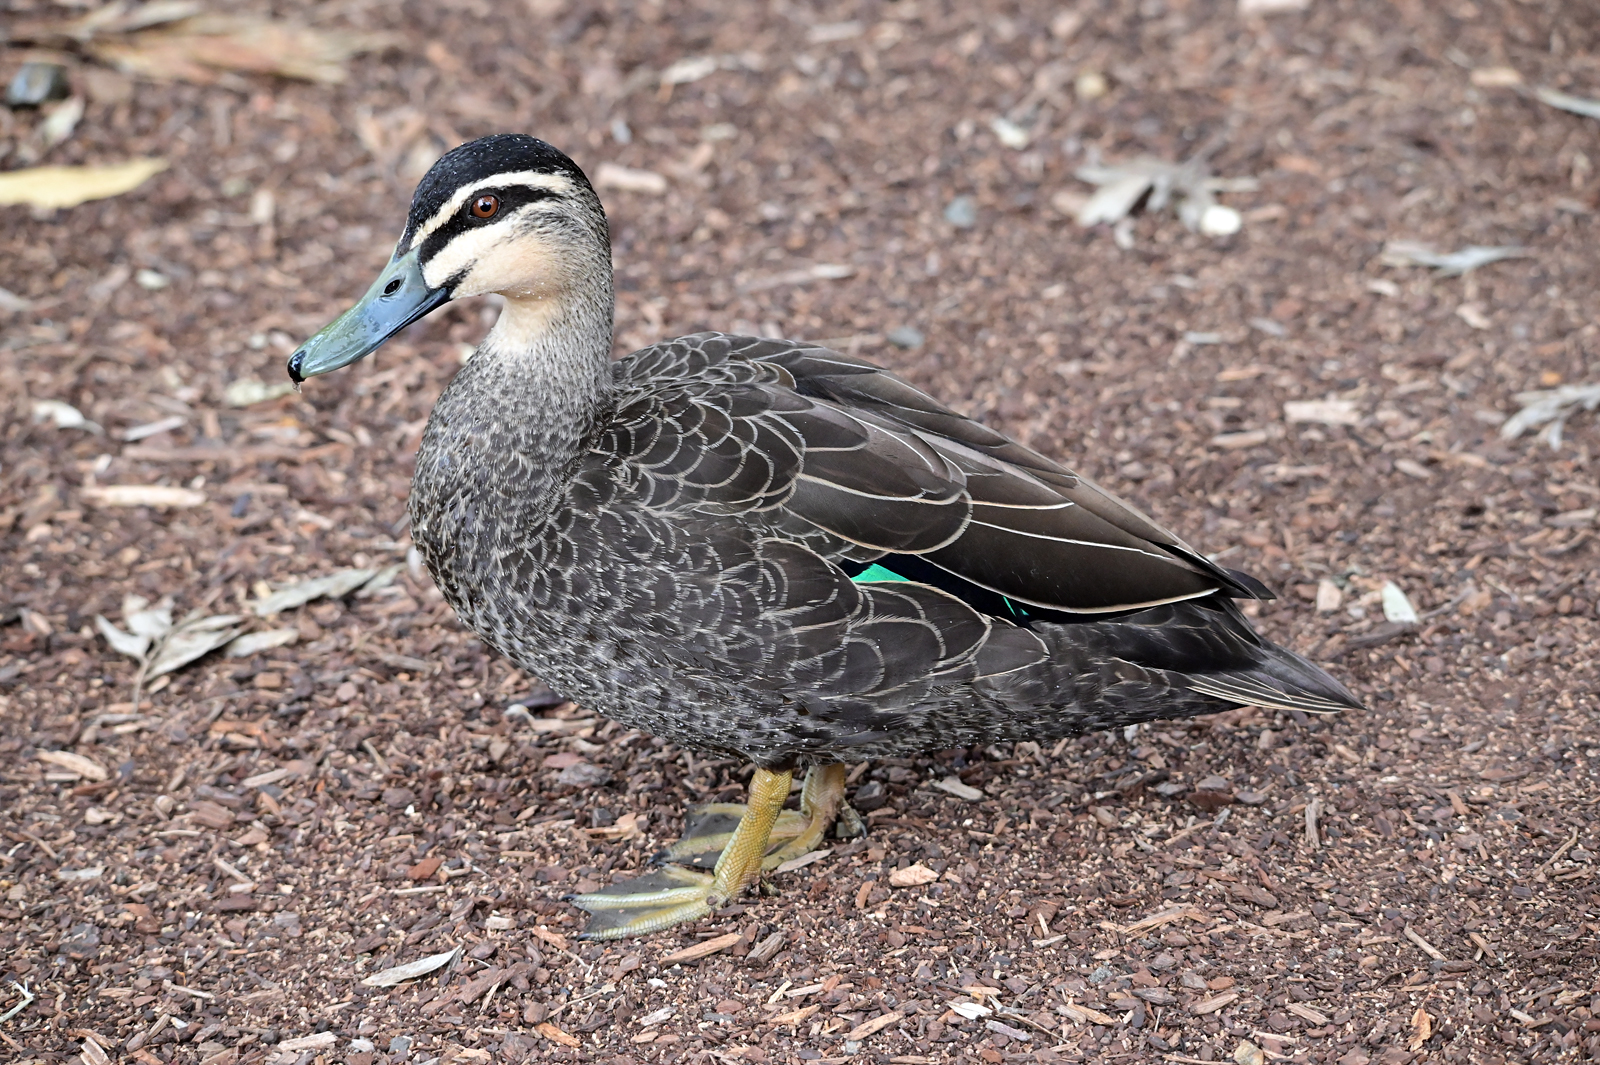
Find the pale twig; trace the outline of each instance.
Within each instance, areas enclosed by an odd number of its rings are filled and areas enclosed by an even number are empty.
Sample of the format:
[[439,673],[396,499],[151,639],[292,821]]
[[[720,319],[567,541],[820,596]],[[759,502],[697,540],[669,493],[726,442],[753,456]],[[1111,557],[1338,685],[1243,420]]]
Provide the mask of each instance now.
[[19,984],[14,981],[10,985],[18,991],[23,997],[21,1001],[3,1015],[0,1015],[0,1023],[10,1020],[34,1001],[36,997],[26,986],[26,982]]
[[1559,847],[1555,853],[1535,870],[1533,875],[1538,876],[1554,865],[1578,842],[1579,830],[1574,828],[1570,837]]

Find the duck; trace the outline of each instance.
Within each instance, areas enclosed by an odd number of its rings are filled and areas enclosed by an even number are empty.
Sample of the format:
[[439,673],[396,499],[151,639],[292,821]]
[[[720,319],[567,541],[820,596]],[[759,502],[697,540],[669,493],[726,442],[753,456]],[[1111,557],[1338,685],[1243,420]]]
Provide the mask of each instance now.
[[[850,825],[846,765],[975,745],[1050,740],[1156,720],[1185,718],[1248,706],[1326,715],[1361,707],[1349,690],[1317,665],[1257,634],[1238,603],[1274,597],[1261,580],[1218,564],[1127,502],[1055,460],[941,403],[885,367],[811,342],[711,332],[675,337],[613,359],[613,264],[605,209],[583,170],[560,149],[527,134],[488,135],[450,150],[420,179],[394,253],[364,296],[288,358],[294,385],[359,360],[449,300],[498,294],[504,301],[495,325],[437,398],[420,443],[409,500],[412,540],[448,604],[488,647],[586,709],[686,748],[753,764],[746,803],[703,806],[686,815],[684,834],[642,875],[567,899],[589,915],[584,937],[604,940],[655,933],[724,908],[781,863],[814,850],[833,827]],[[803,771],[797,809],[784,809]]]

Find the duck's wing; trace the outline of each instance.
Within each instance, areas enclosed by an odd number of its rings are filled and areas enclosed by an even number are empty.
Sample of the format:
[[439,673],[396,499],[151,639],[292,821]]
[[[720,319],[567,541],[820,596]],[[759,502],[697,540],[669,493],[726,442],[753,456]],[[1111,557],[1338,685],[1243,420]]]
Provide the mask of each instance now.
[[[931,549],[958,537],[969,516],[960,473],[914,436],[853,419],[831,403],[799,394],[792,375],[775,364],[731,356],[721,336],[686,337],[646,349],[617,365],[617,405],[574,484],[573,513],[598,515],[605,542],[651,563],[656,577],[628,586],[638,621],[712,662],[736,665],[746,683],[820,699],[807,726],[844,745],[898,726],[895,708],[915,706],[928,687],[1003,675],[1044,661],[1048,651],[1037,635],[980,611],[938,587],[912,582],[856,583],[838,563],[895,550]],[[865,452],[879,471],[873,477],[837,465],[835,458]],[[869,497],[880,505],[845,516],[838,501]]]
[[[1348,695],[1313,666],[1260,640],[1227,599],[1271,596],[1251,577],[1222,570],[1142,514],[1063,467],[952,411],[890,374],[834,351],[787,342],[702,333],[654,346],[617,363],[614,412],[593,448],[593,502],[573,508],[634,526],[606,532],[608,544],[637,540],[637,556],[653,560],[659,579],[648,597],[636,581],[627,593],[655,630],[679,634],[673,645],[739,668],[745,682],[812,703],[804,731],[821,749],[861,743],[908,726],[931,687],[978,680],[1003,704],[1042,705],[1059,698],[1062,684],[1131,686],[1150,717],[1150,690],[1181,689],[1221,699],[1322,710]],[[1309,696],[1295,669],[1321,677]],[[1184,714],[1216,707],[1189,699]]]
[[773,525],[805,536],[817,531],[839,542],[830,553],[855,563],[878,562],[902,577],[931,581],[987,608],[985,599],[1075,615],[1112,614],[1221,593],[1238,598],[1271,598],[1259,581],[1213,564],[1170,531],[1075,472],[942,405],[900,378],[859,358],[801,343],[703,333],[647,349],[625,373],[632,382],[652,382],[634,392],[637,417],[617,419],[637,427],[628,448],[664,498],[696,497],[701,506],[776,512]]

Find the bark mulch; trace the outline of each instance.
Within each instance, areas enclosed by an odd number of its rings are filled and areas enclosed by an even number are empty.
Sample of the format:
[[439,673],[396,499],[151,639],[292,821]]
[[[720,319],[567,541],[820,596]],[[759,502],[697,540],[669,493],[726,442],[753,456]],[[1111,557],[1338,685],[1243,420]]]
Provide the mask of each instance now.
[[[1497,437],[1517,391],[1596,379],[1600,122],[1547,107],[1486,69],[1512,66],[1527,83],[1600,96],[1600,24],[1553,0],[1323,1],[1264,19],[1201,0],[1103,0],[1072,15],[1046,3],[859,2],[828,5],[451,0],[435,5],[277,4],[276,12],[393,38],[331,85],[234,74],[211,86],[131,80],[65,52],[88,109],[51,164],[166,157],[171,167],[134,193],[45,216],[0,210],[0,305],[0,1013],[32,998],[0,1027],[10,1060],[255,1063],[600,1062],[1539,1062],[1600,1058],[1596,693],[1600,429],[1579,413],[1560,448]],[[484,652],[408,559],[404,507],[413,453],[432,400],[495,313],[483,302],[444,309],[351,371],[241,407],[249,380],[278,384],[287,352],[363,290],[393,244],[414,179],[448,145],[498,129],[538,132],[596,174],[604,162],[662,175],[664,190],[608,188],[619,283],[618,349],[706,327],[823,339],[881,362],[1138,502],[1198,544],[1283,591],[1255,613],[1263,632],[1333,667],[1370,709],[1317,720],[1252,710],[1039,746],[1025,743],[854,767],[851,788],[870,830],[707,921],[634,943],[584,944],[564,895],[633,872],[680,829],[687,804],[739,796],[749,768],[684,752],[570,706]],[[215,653],[144,686],[95,628],[131,594],[217,615],[308,576],[398,564],[393,584],[278,614],[297,642],[234,659]],[[1169,211],[1087,231],[1065,213],[1090,190],[1071,174],[1092,157],[1182,159],[1210,140],[1214,173],[1260,183],[1222,196],[1245,220],[1237,237],[1190,234]],[[1380,263],[1387,240],[1526,245],[1530,254],[1453,279]],[[110,507],[89,487],[182,486],[204,497],[188,508]],[[0,111],[0,168],[21,166],[39,115]],[[1287,423],[1285,402],[1346,400],[1354,424]],[[448,951],[446,965],[392,989],[362,983],[385,968]],[[41,399],[73,404],[99,431],[34,420]],[[1386,622],[1381,589],[1392,580],[1421,615],[1413,626]],[[1002,144],[993,118],[1028,127],[1024,148]],[[6,79],[30,53],[0,50]]]

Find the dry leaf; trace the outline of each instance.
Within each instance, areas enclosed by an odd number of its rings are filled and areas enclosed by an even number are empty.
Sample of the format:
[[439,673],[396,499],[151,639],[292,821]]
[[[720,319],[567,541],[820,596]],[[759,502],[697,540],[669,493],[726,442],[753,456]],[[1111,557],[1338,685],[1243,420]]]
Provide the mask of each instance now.
[[1600,100],[1593,100],[1575,96],[1545,87],[1535,88],[1536,97],[1548,105],[1576,114],[1591,118],[1600,119]]
[[226,653],[229,658],[249,657],[266,650],[293,644],[300,638],[299,630],[291,628],[279,628],[240,635],[227,645]]
[[391,987],[434,971],[450,963],[461,954],[461,947],[453,950],[425,957],[403,965],[395,966],[368,977],[362,981],[363,986],[374,987]]
[[894,870],[890,874],[888,879],[891,886],[900,888],[926,885],[938,880],[940,874],[920,863],[916,863],[908,867]]
[[263,617],[301,606],[318,598],[340,598],[371,582],[385,571],[375,568],[350,568],[322,577],[304,581],[277,591],[263,598],[251,601],[248,605],[255,614]]
[[1515,399],[1523,407],[1520,411],[1506,420],[1499,431],[1503,440],[1513,440],[1529,429],[1548,423],[1549,427],[1544,434],[1547,443],[1553,450],[1560,447],[1565,423],[1570,416],[1580,410],[1594,411],[1600,406],[1600,385],[1572,386],[1568,385],[1552,390],[1531,391],[1516,394]]
[[0,206],[24,205],[45,209],[74,207],[85,202],[121,195],[134,189],[169,166],[165,159],[143,158],[116,164],[81,166],[42,166],[0,173]]
[[34,400],[32,407],[32,416],[35,424],[50,421],[58,428],[63,429],[81,428],[97,433],[102,431],[100,426],[86,418],[78,409],[62,400]]
[[1408,1049],[1415,1054],[1432,1035],[1432,1018],[1423,1008],[1417,1008],[1411,1019],[1412,1032],[1408,1044]]
[[1428,245],[1413,241],[1388,241],[1379,259],[1386,265],[1398,267],[1418,265],[1434,268],[1443,277],[1462,276],[1484,265],[1507,259],[1530,257],[1529,249],[1521,246],[1491,246],[1469,245],[1455,252],[1439,253]]
[[832,855],[832,848],[823,848],[825,849],[814,850],[783,862],[772,871],[774,875],[782,874],[798,870]]
[[222,71],[273,75],[325,83],[340,83],[349,76],[345,65],[352,56],[386,46],[390,37],[321,30],[290,21],[250,16],[207,14],[179,21],[159,29],[119,36],[98,36],[88,45],[95,56],[129,73],[160,81],[183,80],[198,84],[214,84]]
[[234,626],[243,619],[243,615],[217,615],[190,619],[174,628],[157,647],[146,670],[146,678],[153,678],[173,671],[232,641],[242,630]]
[[1112,166],[1094,162],[1075,171],[1077,179],[1099,187],[1076,214],[1080,226],[1119,222],[1129,216],[1142,200],[1150,211],[1159,211],[1172,203],[1185,227],[1213,237],[1235,234],[1243,224],[1238,211],[1215,202],[1214,192],[1220,189],[1238,190],[1255,187],[1253,179],[1223,181],[1213,178],[1204,164],[1203,153],[1179,165],[1147,157]]
[[101,615],[95,615],[96,626],[114,650],[124,655],[142,660],[145,656],[151,643],[152,637],[145,634],[124,632]]
[[110,507],[130,507],[139,506],[189,508],[203,505],[207,500],[205,493],[181,487],[152,485],[113,485],[109,486],[90,486],[81,490],[80,498],[88,504]]
[[66,751],[39,751],[36,756],[39,760],[49,763],[78,776],[96,782],[106,781],[109,777],[109,771],[94,760],[82,755]]
[[1393,581],[1386,581],[1381,592],[1382,609],[1386,620],[1397,624],[1416,625],[1419,621],[1418,614],[1406,595]]

